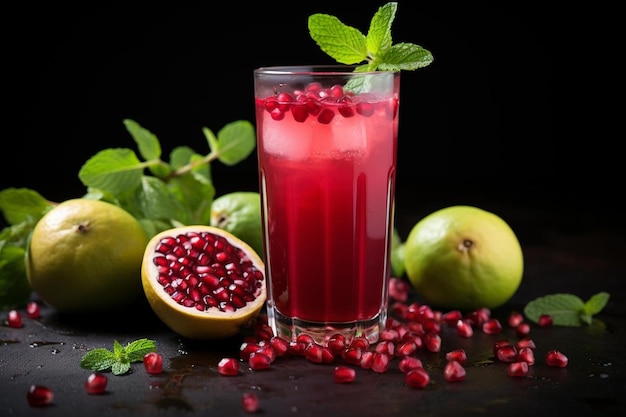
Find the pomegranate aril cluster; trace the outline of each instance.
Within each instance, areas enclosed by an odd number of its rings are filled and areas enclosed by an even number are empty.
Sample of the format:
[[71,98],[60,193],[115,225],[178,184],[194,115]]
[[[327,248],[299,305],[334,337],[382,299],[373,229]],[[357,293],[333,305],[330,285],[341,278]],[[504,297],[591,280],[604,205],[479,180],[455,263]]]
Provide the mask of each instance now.
[[153,260],[159,272],[158,280],[170,297],[181,305],[203,311],[215,308],[221,311],[230,312],[238,310],[257,298],[261,290],[264,277],[261,271],[255,267],[253,263],[241,249],[230,244],[226,238],[206,232],[190,232],[176,236],[163,238],[155,248],[156,255]]
[[[472,337],[477,330],[496,337],[506,330],[499,320],[491,316],[491,310],[483,308],[464,314],[457,309],[444,313],[432,309],[427,305],[414,302],[407,304],[409,287],[398,279],[392,278],[389,285],[390,303],[390,316],[376,343],[371,343],[364,337],[357,336],[349,340],[341,333],[333,334],[321,344],[305,333],[301,334],[293,341],[289,342],[275,335],[265,320],[256,322],[253,335],[246,338],[240,346],[239,357],[223,358],[218,365],[218,371],[223,375],[232,376],[240,374],[240,363],[245,363],[252,372],[269,369],[277,358],[286,355],[301,357],[313,363],[324,364],[334,364],[333,381],[338,384],[350,383],[356,380],[356,367],[384,374],[394,365],[404,376],[405,385],[412,388],[424,388],[430,383],[431,377],[418,356],[422,351],[434,353],[442,352],[441,330],[444,326],[455,329],[457,336],[465,338]],[[510,377],[523,377],[528,375],[530,369],[536,362],[534,341],[529,337],[530,327],[521,313],[513,311],[505,322],[518,338],[514,342],[501,338],[494,340],[493,355],[495,361],[507,364],[506,371]],[[445,359],[442,375],[447,382],[454,383],[466,380],[468,356],[463,348],[445,350]],[[567,357],[557,350],[550,350],[545,359],[546,366],[565,367],[568,362]]]
[[397,99],[392,102],[372,100],[370,95],[356,95],[349,91],[345,91],[341,85],[334,85],[329,88],[323,88],[321,84],[317,82],[309,83],[303,90],[297,90],[290,93],[284,92],[278,93],[273,96],[263,99],[257,99],[257,105],[262,106],[270,115],[273,120],[279,121],[284,119],[290,113],[294,120],[301,123],[305,121],[310,117],[315,117],[320,124],[329,124],[338,115],[345,118],[357,116],[369,117],[373,115],[379,106],[393,119],[397,112]]

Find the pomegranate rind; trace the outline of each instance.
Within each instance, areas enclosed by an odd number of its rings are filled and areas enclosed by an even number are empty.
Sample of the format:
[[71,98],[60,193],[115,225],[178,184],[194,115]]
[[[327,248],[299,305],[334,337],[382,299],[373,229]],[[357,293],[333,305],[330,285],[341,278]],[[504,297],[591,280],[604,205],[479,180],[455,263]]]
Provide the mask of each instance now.
[[[143,289],[147,300],[152,309],[159,319],[172,330],[181,336],[192,339],[205,340],[221,339],[235,336],[255,321],[264,306],[267,297],[264,264],[257,252],[246,243],[225,230],[213,226],[201,225],[192,225],[169,229],[159,233],[151,238],[146,247],[143,259],[141,272]],[[201,311],[181,305],[169,296],[158,281],[158,271],[153,259],[156,253],[155,249],[162,238],[178,236],[189,232],[206,232],[226,238],[230,244],[240,248],[248,257],[263,276],[262,285],[255,300],[248,302],[244,307],[232,312],[226,312],[216,309]]]

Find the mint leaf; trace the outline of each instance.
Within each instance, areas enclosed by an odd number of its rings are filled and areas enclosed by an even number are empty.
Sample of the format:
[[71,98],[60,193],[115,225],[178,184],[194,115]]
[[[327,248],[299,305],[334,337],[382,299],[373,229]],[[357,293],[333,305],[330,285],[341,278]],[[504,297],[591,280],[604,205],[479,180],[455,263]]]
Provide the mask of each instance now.
[[160,159],[162,151],[159,140],[153,133],[139,125],[138,123],[130,119],[125,119],[123,122],[127,130],[131,135],[137,144],[140,154],[145,160],[156,159]]
[[336,17],[320,13],[311,15],[308,20],[308,28],[311,37],[323,51],[340,63],[350,65],[360,64],[355,70],[360,72],[382,70],[388,71],[407,70],[413,70],[427,66],[433,61],[432,53],[416,44],[406,43],[392,44],[391,27],[397,11],[397,2],[390,2],[379,8],[371,20],[368,32],[366,37],[357,29],[343,23]]
[[10,188],[0,191],[0,210],[9,224],[14,225],[26,221],[35,221],[39,219],[45,211],[52,207],[51,203],[36,191],[25,188]]
[[132,363],[143,361],[143,357],[146,353],[157,350],[154,341],[147,339],[139,339],[123,346],[115,339],[112,351],[104,348],[96,348],[86,353],[81,359],[80,366],[83,368],[95,371],[105,371],[110,369],[114,375],[122,375],[127,373],[130,369]]
[[606,292],[601,292],[592,296],[584,305],[584,309],[588,314],[593,315],[600,313],[604,308],[608,302],[609,298],[610,298],[610,294]]
[[95,371],[102,371],[110,369],[115,361],[115,355],[110,351],[104,348],[98,348],[87,352],[81,359],[80,365],[82,368],[89,369]]
[[572,294],[560,293],[540,297],[530,302],[525,306],[524,311],[525,316],[536,324],[543,313],[551,316],[553,321],[553,325],[575,327],[591,323],[592,316],[600,312],[604,307],[608,301],[609,294],[604,292],[595,295],[586,303],[578,297]]
[[255,148],[256,144],[255,130],[251,122],[245,121],[238,121],[227,124],[219,130],[216,138],[211,130],[207,128],[202,129],[213,153],[216,153],[220,162],[230,166],[235,165],[249,156]]
[[372,19],[369,28],[366,39],[367,50],[374,56],[384,55],[391,47],[392,43],[391,28],[397,9],[397,3],[387,3],[378,10]]
[[100,151],[89,159],[81,168],[78,175],[83,184],[90,187],[107,191],[113,194],[120,194],[135,189],[140,185],[144,167],[139,160],[133,150],[124,148],[111,148]]
[[130,362],[136,362],[143,361],[143,357],[148,353],[156,350],[155,342],[151,340],[143,338],[132,342],[127,345],[126,349],[127,357]]
[[359,30],[344,24],[337,18],[333,16],[325,14],[314,14],[309,17],[308,22],[309,31],[311,36],[322,50],[338,62],[349,65],[361,63],[367,59],[368,55],[366,37]]
[[433,60],[431,53],[423,48],[417,45],[409,43],[400,43],[392,46],[382,57],[378,69],[387,71],[404,70],[414,70],[428,66]]

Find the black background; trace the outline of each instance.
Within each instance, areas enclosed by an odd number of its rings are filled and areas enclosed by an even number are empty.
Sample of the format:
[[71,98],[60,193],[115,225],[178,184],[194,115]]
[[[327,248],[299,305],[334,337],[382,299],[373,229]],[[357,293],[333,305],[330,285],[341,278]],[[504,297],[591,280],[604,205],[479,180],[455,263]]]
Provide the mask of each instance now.
[[[81,165],[99,150],[112,147],[136,147],[121,121],[129,117],[157,135],[166,155],[174,146],[187,145],[204,154],[209,150],[201,130],[205,126],[216,132],[228,122],[243,119],[253,121],[252,69],[261,66],[295,64],[332,63],[308,35],[307,17],[314,12],[328,13],[366,33],[372,15],[384,2],[365,1],[269,2],[232,2],[168,3],[146,6],[97,2],[72,8],[51,3],[41,6],[15,5],[3,12],[3,128],[0,188],[25,187],[37,190],[51,200],[59,201],[79,196],[86,190],[77,177]],[[604,217],[615,210],[613,199],[622,182],[618,138],[606,125],[611,118],[606,96],[614,87],[607,77],[618,52],[605,53],[614,28],[608,22],[613,12],[581,4],[579,9],[502,5],[450,4],[402,0],[393,27],[394,42],[414,42],[430,50],[436,59],[428,68],[403,73],[398,171],[398,207],[421,214],[443,205],[470,204],[491,208],[492,201],[533,208],[550,205],[567,210],[573,205]],[[256,155],[231,168],[215,162],[212,166],[217,193],[257,188]]]

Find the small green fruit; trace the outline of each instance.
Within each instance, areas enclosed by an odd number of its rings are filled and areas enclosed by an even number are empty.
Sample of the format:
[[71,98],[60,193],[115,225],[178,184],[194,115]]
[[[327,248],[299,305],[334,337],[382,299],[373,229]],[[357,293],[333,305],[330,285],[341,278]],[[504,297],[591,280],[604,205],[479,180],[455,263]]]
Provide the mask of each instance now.
[[72,199],[58,204],[42,217],[34,227],[27,254],[26,271],[32,290],[44,301],[60,312],[67,313],[91,313],[112,311],[140,300],[143,293],[141,281],[141,265],[148,238],[140,224],[134,217],[120,207],[103,201],[86,199]]
[[419,295],[434,307],[451,309],[472,310],[484,307],[495,308],[502,305],[512,297],[521,283],[523,272],[523,254],[519,241],[511,228],[503,219],[492,213],[479,208],[468,206],[451,206],[432,213],[418,222],[410,232],[405,242],[405,265],[407,275]]

